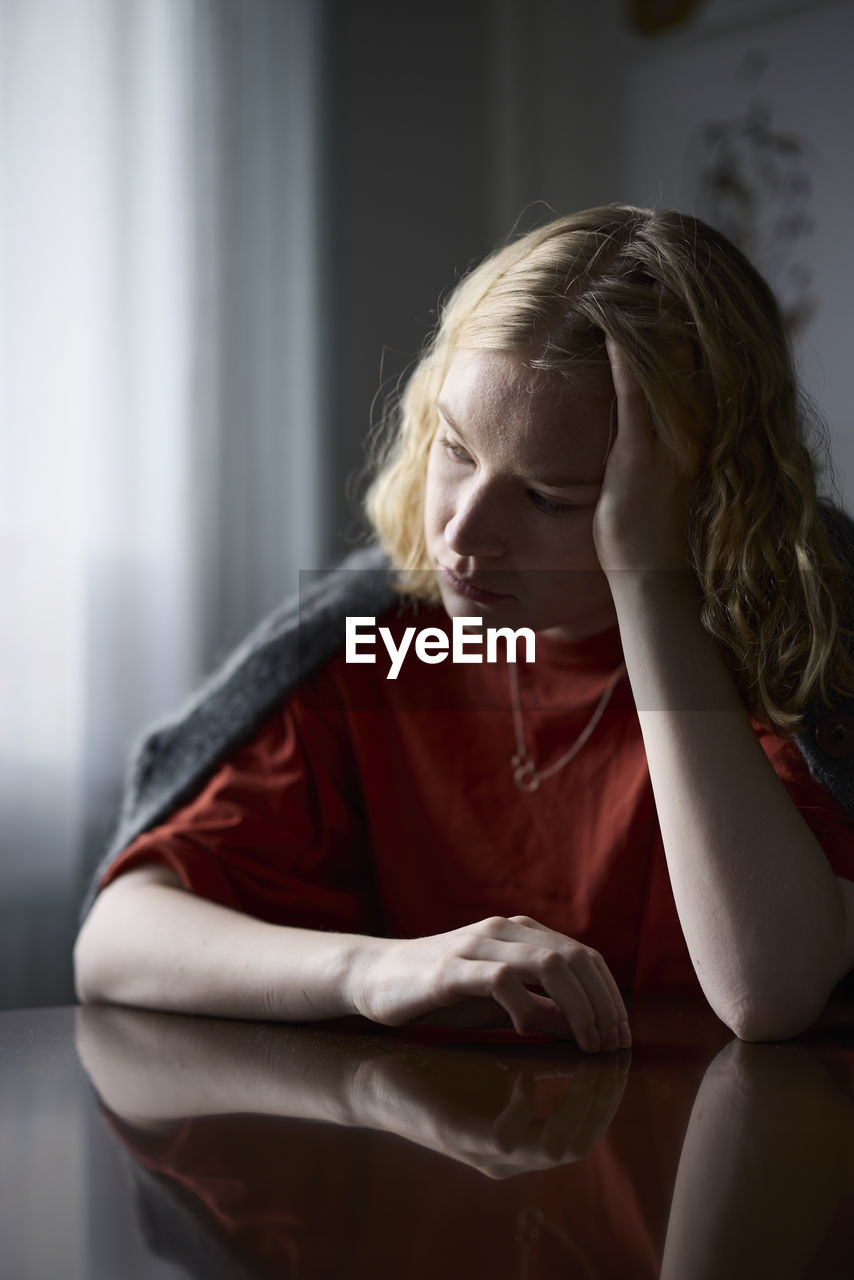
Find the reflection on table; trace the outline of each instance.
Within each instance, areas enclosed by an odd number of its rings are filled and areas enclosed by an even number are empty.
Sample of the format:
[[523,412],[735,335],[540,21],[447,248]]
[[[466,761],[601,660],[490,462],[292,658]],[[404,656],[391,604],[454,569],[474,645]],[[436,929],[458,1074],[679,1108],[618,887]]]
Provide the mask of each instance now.
[[237,1023],[107,1008],[76,1011],[78,1056],[100,1099],[103,1122],[130,1160],[149,1247],[199,1275],[341,1277],[544,1277],[791,1278],[854,1276],[854,1200],[851,1035],[846,1022],[785,1046],[741,1045],[705,1009],[658,1001],[633,1010],[634,1051],[590,1057],[559,1043],[434,1043],[427,1033],[382,1033],[365,1025],[313,1028]]

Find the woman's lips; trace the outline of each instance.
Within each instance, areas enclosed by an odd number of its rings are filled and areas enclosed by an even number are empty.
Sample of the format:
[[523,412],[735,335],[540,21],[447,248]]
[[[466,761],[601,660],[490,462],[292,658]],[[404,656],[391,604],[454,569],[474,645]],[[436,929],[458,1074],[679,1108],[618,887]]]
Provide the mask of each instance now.
[[508,594],[489,591],[477,586],[469,580],[458,576],[442,565],[441,572],[444,580],[453,591],[460,595],[479,603],[486,604],[511,598]]

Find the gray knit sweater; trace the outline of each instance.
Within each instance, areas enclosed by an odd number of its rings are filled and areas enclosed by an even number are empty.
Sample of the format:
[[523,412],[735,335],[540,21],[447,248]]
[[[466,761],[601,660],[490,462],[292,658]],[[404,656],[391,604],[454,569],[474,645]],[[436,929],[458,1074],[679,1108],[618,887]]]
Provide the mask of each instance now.
[[[122,849],[143,832],[158,824],[197,792],[222,759],[245,740],[300,681],[334,655],[343,646],[344,620],[348,615],[380,616],[396,599],[388,562],[376,546],[354,552],[339,569],[318,576],[298,594],[261,623],[179,711],[148,729],[132,755],[120,818],[114,835],[89,884],[81,912],[81,921],[92,907],[101,875]],[[854,699],[815,711],[797,741],[814,777],[830,790],[854,822]],[[837,548],[854,570],[854,524],[840,512],[827,508],[828,524]]]
[[135,837],[157,825],[195,794],[223,758],[251,736],[259,725],[301,680],[328,660],[343,644],[346,615],[379,616],[397,598],[387,560],[376,546],[353,552],[339,568],[319,575],[308,583],[301,581],[299,593],[262,621],[178,711],[150,726],[132,751],[118,826],[91,879],[82,907],[81,920],[88,914],[97,892],[97,884],[109,864]]

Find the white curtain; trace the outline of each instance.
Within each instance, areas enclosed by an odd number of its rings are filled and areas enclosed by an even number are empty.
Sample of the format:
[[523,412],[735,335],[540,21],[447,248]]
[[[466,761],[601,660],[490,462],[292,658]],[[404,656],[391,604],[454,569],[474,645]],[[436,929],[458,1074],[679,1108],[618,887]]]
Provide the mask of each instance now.
[[67,975],[67,945],[82,869],[108,825],[130,742],[145,721],[171,707],[230,644],[296,583],[298,569],[317,564],[322,539],[320,381],[317,375],[319,10],[313,0],[0,0],[0,905],[0,1004],[28,1003],[54,996],[57,965]]

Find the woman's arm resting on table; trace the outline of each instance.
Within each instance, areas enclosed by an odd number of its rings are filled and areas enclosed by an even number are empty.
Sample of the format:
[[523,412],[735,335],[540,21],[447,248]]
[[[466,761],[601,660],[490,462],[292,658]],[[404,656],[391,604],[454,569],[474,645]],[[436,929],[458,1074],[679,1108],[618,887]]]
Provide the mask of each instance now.
[[688,491],[661,439],[651,430],[645,400],[619,349],[608,344],[618,405],[618,434],[609,458],[595,528],[597,551],[614,599],[629,676],[639,715],[672,887],[679,916],[696,974],[713,1009],[738,1036],[747,1039],[782,1039],[805,1030],[821,1011],[834,985],[854,966],[854,886],[836,877],[821,847],[780,780],[757,739],[723,656],[702,625],[698,587],[688,569],[684,522]]
[[723,659],[701,626],[691,575],[623,573],[614,588],[676,906],[698,978],[715,1012],[743,1039],[778,1039],[800,1033],[818,1017],[834,985],[854,966],[854,885],[835,876],[819,843],[774,770],[754,732]]
[[[575,1039],[586,1051],[613,1050],[630,1045],[626,1009],[613,977],[597,952],[524,917],[497,917],[432,937],[402,940],[333,933],[269,924],[186,891],[174,871],[153,863],[128,871],[101,892],[80,932],[75,949],[76,988],[82,1003],[108,1002],[169,1011],[231,1017],[301,1021],[360,1014],[385,1025],[400,1025],[454,1010],[476,1025],[512,1025],[520,1033],[539,1031]],[[528,986],[541,987],[547,995],[536,995]]]
[[343,1016],[354,1012],[345,999],[345,979],[357,939],[345,935],[279,928],[186,891],[174,870],[152,862],[127,871],[99,894],[78,936],[74,957],[77,995],[83,1003],[113,1003],[170,1011],[222,1016],[295,1021]]

